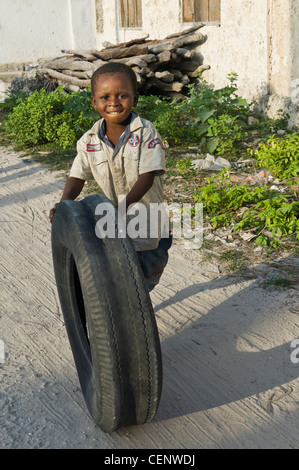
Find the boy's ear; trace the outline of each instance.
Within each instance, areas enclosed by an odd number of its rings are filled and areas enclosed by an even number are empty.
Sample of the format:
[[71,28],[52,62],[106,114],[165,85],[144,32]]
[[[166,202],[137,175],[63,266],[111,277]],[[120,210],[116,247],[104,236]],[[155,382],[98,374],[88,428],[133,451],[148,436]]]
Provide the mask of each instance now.
[[91,100],[93,108],[96,110],[98,109],[96,109],[95,98],[92,96],[91,96]]
[[136,93],[133,104],[134,107],[137,105],[139,97],[139,93]]

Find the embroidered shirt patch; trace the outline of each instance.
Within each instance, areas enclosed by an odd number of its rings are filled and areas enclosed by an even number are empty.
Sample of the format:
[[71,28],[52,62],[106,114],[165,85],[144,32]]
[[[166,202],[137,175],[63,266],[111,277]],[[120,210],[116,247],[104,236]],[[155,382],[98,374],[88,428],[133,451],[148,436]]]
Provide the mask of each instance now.
[[148,148],[151,149],[155,148],[158,145],[160,145],[164,151],[164,147],[162,142],[160,138],[156,138],[152,140],[151,140],[148,145]]
[[132,134],[134,135],[131,135],[128,141],[129,145],[133,147],[137,147],[139,144],[139,136],[136,134]]
[[101,143],[96,143],[98,144],[87,144],[87,152],[94,152],[99,151],[103,148],[102,147]]

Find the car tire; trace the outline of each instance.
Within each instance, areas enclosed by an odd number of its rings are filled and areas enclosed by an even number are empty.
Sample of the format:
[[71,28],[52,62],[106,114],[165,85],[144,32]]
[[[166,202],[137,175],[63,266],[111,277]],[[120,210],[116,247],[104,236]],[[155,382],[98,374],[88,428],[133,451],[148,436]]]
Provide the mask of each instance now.
[[79,202],[71,201],[63,201],[58,204],[53,218],[51,235],[53,264],[57,288],[66,328],[83,395],[88,409],[95,423],[104,431],[110,433],[123,426],[146,423],[153,419],[158,407],[162,386],[162,363],[159,336],[151,301],[137,255],[128,237],[98,237],[95,230],[102,230],[98,223],[103,215],[96,215],[98,205],[103,203],[110,213],[109,217],[114,217],[116,233],[118,229],[118,212],[107,198],[101,195],[91,195]]

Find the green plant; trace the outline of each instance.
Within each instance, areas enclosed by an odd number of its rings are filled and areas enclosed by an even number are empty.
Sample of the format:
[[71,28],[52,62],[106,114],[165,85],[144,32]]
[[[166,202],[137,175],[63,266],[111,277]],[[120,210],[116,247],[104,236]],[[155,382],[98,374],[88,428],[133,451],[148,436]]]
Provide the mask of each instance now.
[[184,177],[192,176],[196,174],[196,170],[193,168],[192,167],[192,162],[190,161],[185,158],[180,160],[179,160],[176,165],[176,169],[177,167],[180,171],[180,175],[181,175]]
[[[233,230],[235,231],[251,229],[256,232],[256,242],[263,246],[277,247],[283,239],[293,236],[299,241],[299,202],[292,199],[291,195],[278,193],[274,190],[270,190],[267,186],[257,187],[252,187],[244,185],[240,185],[232,183],[227,171],[223,172],[207,180],[207,184],[196,191],[194,197],[196,201],[203,203],[205,216],[209,218],[214,227],[229,226],[233,223]],[[246,209],[240,216],[238,210],[245,206]],[[272,236],[265,235],[266,232]]]
[[250,105],[246,100],[237,95],[237,74],[233,73],[227,75],[231,85],[214,91],[202,78],[197,87],[193,85],[190,86],[190,96],[195,108],[197,109],[197,114],[193,121],[193,126],[197,126],[198,137],[201,138],[201,146],[205,146],[208,152],[220,155],[228,153],[232,157],[236,152],[236,144],[244,138],[244,130],[247,126],[247,122]]
[[193,128],[190,121],[191,106],[187,97],[180,100],[166,98],[162,98],[155,96],[140,96],[136,110],[142,117],[151,120],[161,135],[162,139],[169,145],[180,145],[183,143],[196,141],[198,137],[196,129]]
[[293,133],[280,138],[274,135],[269,138],[265,143],[261,143],[255,154],[258,163],[260,167],[266,167],[270,169],[275,177],[283,179],[286,179],[298,176],[299,174],[299,137],[298,133]]
[[272,287],[280,287],[284,288],[291,287],[293,283],[292,280],[289,279],[281,276],[277,277],[272,277],[271,275],[271,278],[261,282],[260,285],[260,286],[265,288]]
[[[211,118],[207,120],[208,128],[203,127],[203,131],[199,131],[199,137],[202,137],[201,145],[205,144],[209,153],[215,153],[220,156],[225,155],[232,157],[236,155],[238,151],[235,144],[239,143],[244,137],[244,133],[242,123],[237,116],[232,117],[227,114],[223,114],[217,118]],[[204,133],[206,137],[203,137]]]
[[196,142],[200,141],[200,145],[207,151],[216,151],[219,155],[232,150],[234,146],[243,137],[243,127],[247,125],[248,110],[250,105],[247,101],[237,95],[236,74],[229,74],[230,85],[214,91],[200,75],[197,84],[188,85],[188,96],[179,100],[149,96],[141,96],[136,110],[144,117],[152,121],[160,133],[162,138],[167,141],[169,145],[181,145],[188,142]]
[[65,149],[73,146],[81,135],[90,128],[95,121],[96,117],[90,102],[88,92],[68,94],[63,91],[63,87],[59,87],[54,92],[49,93],[44,90],[36,91],[24,100],[18,100],[12,112],[4,123],[4,128],[7,133],[14,137],[15,143],[19,146],[24,147],[49,142],[55,143],[60,147]]
[[3,103],[0,103],[0,109],[11,111],[22,101],[26,100],[30,95],[30,92],[24,91],[19,91],[18,93],[14,94],[11,93],[10,88],[4,93],[6,94],[6,98],[5,98]]
[[[285,196],[274,192],[268,194],[268,196],[261,200],[252,208],[245,212],[242,219],[235,227],[236,231],[241,229],[254,228],[261,232],[262,232],[256,239],[257,243],[262,246],[278,246],[283,238],[294,234],[299,241],[299,202],[295,201],[289,202],[289,196]],[[263,235],[263,231],[266,229],[271,235],[271,237]]]
[[247,259],[243,252],[236,250],[227,250],[220,254],[219,260],[224,262],[227,263],[227,266],[230,271],[240,270],[244,268],[244,261]]

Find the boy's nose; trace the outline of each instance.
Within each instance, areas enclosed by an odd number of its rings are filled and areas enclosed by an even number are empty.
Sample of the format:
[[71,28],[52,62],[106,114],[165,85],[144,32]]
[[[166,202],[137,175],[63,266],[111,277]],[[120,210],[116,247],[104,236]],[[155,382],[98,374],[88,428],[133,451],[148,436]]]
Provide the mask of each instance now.
[[119,104],[119,102],[118,97],[111,97],[110,100],[109,104],[114,106],[118,106]]

